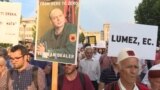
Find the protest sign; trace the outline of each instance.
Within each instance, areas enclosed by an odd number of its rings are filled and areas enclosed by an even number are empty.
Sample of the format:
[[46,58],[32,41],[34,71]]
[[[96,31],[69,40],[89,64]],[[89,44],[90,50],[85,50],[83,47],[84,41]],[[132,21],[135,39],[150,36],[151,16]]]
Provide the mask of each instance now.
[[37,24],[38,28],[37,26],[36,46],[36,54],[35,56],[36,60],[55,61],[53,62],[69,63],[76,64],[76,51],[77,35],[77,28],[79,5],[78,7],[79,2],[77,0],[73,1],[69,0],[64,0],[58,1],[60,0],[57,0],[53,1],[40,1],[39,4]]
[[147,25],[135,24],[111,24],[110,28],[109,37],[108,54],[108,56],[117,56],[120,50],[124,48],[131,48],[135,50],[139,57],[139,58],[144,59],[148,59],[153,60],[155,59],[156,45],[157,39],[157,35],[158,27],[156,26]]
[[21,10],[21,4],[19,3],[2,2],[0,2],[0,3],[0,8],[1,6],[0,11],[0,36],[1,40],[0,38],[0,43],[8,43],[14,45],[18,44],[19,36],[19,28],[20,24]]

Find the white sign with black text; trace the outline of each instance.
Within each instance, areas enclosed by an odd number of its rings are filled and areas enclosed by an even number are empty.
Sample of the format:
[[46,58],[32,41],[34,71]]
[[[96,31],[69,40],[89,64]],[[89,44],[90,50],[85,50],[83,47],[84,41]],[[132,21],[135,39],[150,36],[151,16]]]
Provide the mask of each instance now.
[[1,40],[0,38],[0,43],[7,43],[14,44],[12,45],[18,44],[19,34],[20,16],[21,18],[21,4],[19,3],[4,2],[0,2],[0,8],[1,6],[0,11],[0,36]]
[[146,59],[153,60],[155,59],[156,45],[157,41],[157,37],[158,27],[156,26],[147,25],[137,24],[124,24],[120,23],[122,24],[111,24],[110,26],[109,39],[108,52],[108,56],[117,56],[121,49],[126,48],[130,48],[134,49],[137,54],[138,55],[140,59]]

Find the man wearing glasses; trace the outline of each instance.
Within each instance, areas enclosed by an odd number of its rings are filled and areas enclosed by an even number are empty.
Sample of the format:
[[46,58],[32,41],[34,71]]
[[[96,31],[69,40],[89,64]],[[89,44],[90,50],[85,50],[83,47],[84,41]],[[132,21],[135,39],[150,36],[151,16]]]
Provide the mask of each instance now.
[[[13,66],[13,69],[8,73],[10,73],[10,77],[8,81],[8,90],[45,90],[45,75],[42,69],[41,69],[37,67],[36,66],[37,70],[36,75],[37,76],[33,77],[33,68],[35,68],[35,66],[29,64],[28,59],[29,59],[27,47],[26,49],[24,46],[20,45],[15,45],[17,46],[13,46],[10,51],[10,60]],[[35,82],[36,79],[36,84]]]

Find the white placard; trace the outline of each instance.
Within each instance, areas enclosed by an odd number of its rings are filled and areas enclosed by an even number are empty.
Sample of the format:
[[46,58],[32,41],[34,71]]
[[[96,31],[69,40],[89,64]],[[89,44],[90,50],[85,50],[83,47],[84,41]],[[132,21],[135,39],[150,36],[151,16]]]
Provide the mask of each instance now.
[[108,56],[117,56],[121,49],[126,48],[130,48],[134,49],[137,54],[140,57],[138,58],[145,59],[154,60],[155,58],[156,47],[157,37],[158,27],[156,26],[147,25],[135,24],[111,24],[110,28],[109,37],[108,54]]
[[1,6],[0,11],[0,43],[7,43],[14,44],[12,45],[18,44],[19,30],[20,21],[21,13],[21,4],[19,3],[3,2],[0,2],[0,8]]

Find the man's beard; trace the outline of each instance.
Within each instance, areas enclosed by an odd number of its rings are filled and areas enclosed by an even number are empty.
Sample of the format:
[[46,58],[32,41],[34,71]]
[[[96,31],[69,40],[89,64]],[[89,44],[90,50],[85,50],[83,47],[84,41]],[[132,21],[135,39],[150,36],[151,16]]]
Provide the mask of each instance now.
[[24,66],[22,65],[18,65],[20,66],[14,65],[13,64],[13,68],[17,70],[22,68]]
[[70,71],[71,70],[67,71],[69,70],[65,71],[66,76],[67,75],[69,75],[76,71],[76,69],[73,69]]

